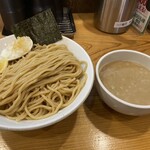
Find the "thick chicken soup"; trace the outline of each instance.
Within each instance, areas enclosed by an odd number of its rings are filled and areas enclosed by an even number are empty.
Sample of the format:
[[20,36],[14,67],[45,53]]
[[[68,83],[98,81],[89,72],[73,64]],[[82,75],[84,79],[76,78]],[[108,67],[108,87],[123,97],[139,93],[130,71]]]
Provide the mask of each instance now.
[[125,101],[135,104],[146,105],[150,105],[150,70],[147,68],[143,67],[143,66],[132,62],[124,61],[114,61],[116,62],[112,62],[106,65],[101,69],[99,73],[101,81],[110,92],[119,98]]

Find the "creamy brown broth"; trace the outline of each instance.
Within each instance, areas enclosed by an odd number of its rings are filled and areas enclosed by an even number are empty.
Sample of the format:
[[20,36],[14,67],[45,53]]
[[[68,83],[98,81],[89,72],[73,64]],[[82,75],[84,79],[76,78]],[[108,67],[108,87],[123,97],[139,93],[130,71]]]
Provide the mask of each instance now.
[[146,68],[141,65],[132,62],[122,61],[115,61],[104,66],[100,71],[100,76],[101,80],[107,89],[113,94],[121,99],[131,103],[145,105],[150,105],[150,70]]

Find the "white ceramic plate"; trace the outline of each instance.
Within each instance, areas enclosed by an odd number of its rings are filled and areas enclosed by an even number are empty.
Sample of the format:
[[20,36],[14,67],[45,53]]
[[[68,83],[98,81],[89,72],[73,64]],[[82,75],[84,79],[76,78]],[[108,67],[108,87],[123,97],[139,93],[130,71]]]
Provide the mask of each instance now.
[[[7,119],[6,117],[0,116],[0,128],[9,130],[20,131],[31,130],[40,128],[48,126],[53,124],[62,120],[70,115],[79,108],[80,104],[81,106],[88,96],[92,88],[94,80],[94,68],[91,60],[89,56],[85,50],[78,44],[72,40],[66,37],[63,37],[63,39],[61,41],[57,42],[58,44],[62,43],[66,45],[73,54],[80,60],[86,61],[88,65],[86,72],[88,76],[88,78],[85,85],[79,94],[73,102],[67,107],[61,110],[56,114],[50,117],[44,119],[38,120],[27,120],[18,122],[11,120]],[[0,49],[1,49],[6,46],[15,39],[14,35],[10,35],[2,39],[0,39]]]

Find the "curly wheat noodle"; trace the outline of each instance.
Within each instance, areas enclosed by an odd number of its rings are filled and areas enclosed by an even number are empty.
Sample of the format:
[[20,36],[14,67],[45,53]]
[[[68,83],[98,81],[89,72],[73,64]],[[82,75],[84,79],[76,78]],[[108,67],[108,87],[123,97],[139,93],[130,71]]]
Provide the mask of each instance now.
[[6,116],[11,119],[14,119],[18,121],[23,120],[33,120],[42,119],[50,116],[56,114],[60,110],[66,107],[72,103],[83,87],[87,79],[86,71],[87,67],[87,63],[77,60],[73,54],[68,50],[66,46],[62,44],[60,45],[51,44],[42,46],[37,44],[30,53],[21,59],[10,64],[0,76],[0,114]]

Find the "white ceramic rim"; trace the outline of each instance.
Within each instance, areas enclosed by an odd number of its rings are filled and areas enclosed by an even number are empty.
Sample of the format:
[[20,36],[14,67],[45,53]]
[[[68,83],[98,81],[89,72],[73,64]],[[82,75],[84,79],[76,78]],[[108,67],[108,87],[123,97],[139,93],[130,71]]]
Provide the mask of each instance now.
[[[15,120],[11,120],[7,119],[10,121],[10,125],[12,121],[13,126],[4,124],[2,125],[0,122],[0,129],[2,129],[14,131],[23,131],[39,129],[44,127],[49,126],[61,121],[62,120],[66,118],[78,109],[84,102],[87,98],[90,93],[93,86],[94,80],[94,69],[93,64],[89,55],[88,54],[79,44],[72,40],[68,38],[63,36],[63,40],[65,40],[67,44],[72,43],[72,44],[77,46],[80,50],[77,50],[79,54],[77,55],[84,54],[85,57],[88,63],[87,72],[91,73],[90,74],[90,76],[87,80],[85,85],[82,90],[82,94],[80,94],[81,92],[79,94],[76,98],[77,100],[72,102],[70,105],[63,109],[59,111],[59,112],[52,116],[44,119],[36,120],[31,120],[31,121],[35,122],[29,125],[28,122],[30,122],[30,120],[28,121],[29,120],[22,121],[22,125],[20,122],[13,121]],[[5,37],[1,39],[3,42],[4,38],[5,38],[5,40],[10,38],[14,38],[14,35],[10,35]],[[0,118],[2,121],[8,118],[2,116],[0,116]],[[60,43],[63,41],[61,40],[56,43]]]
[[106,93],[111,97],[117,101],[124,104],[125,105],[136,108],[140,108],[145,109],[150,108],[150,105],[143,105],[133,104],[125,101],[119,98],[114,95],[108,90],[107,89],[104,85],[99,77],[99,66],[102,61],[108,56],[115,53],[122,52],[126,52],[138,54],[142,55],[146,57],[150,58],[150,56],[141,52],[135,51],[135,50],[119,49],[120,50],[115,50],[107,53],[102,56],[98,61],[96,65],[96,77],[99,84],[99,86],[101,86]]

